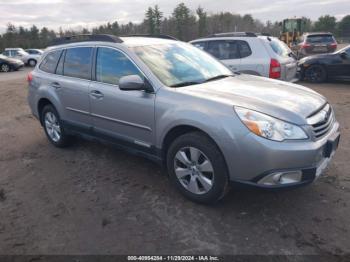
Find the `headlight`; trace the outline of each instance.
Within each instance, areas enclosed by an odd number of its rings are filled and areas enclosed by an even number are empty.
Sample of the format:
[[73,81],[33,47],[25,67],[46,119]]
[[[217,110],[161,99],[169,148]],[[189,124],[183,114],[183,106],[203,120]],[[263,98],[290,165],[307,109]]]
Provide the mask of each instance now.
[[250,131],[257,135],[271,140],[278,141],[289,140],[304,139],[308,138],[305,132],[300,127],[283,121],[261,113],[251,110],[239,107],[235,107],[235,110],[241,120]]

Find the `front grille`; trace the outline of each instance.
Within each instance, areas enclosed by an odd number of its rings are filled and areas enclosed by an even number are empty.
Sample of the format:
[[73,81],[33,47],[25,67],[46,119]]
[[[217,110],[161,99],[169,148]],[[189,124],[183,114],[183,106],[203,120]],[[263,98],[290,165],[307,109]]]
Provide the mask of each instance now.
[[311,125],[314,135],[316,138],[320,138],[327,134],[330,131],[333,126],[334,122],[334,114],[332,109],[330,105],[326,104],[323,108],[307,119],[308,123]]

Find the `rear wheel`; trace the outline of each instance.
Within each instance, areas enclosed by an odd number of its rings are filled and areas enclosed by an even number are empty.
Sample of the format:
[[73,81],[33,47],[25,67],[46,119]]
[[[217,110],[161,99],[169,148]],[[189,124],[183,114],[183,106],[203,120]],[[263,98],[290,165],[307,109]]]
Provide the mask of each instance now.
[[327,75],[326,71],[324,67],[319,65],[313,65],[311,66],[305,70],[304,80],[305,79],[314,83],[320,83],[326,81],[327,77]]
[[37,63],[37,61],[33,59],[29,59],[31,60],[28,60],[28,65],[32,67],[35,67]]
[[9,72],[11,69],[9,65],[4,63],[4,64],[1,65],[1,71],[4,72]]
[[196,202],[208,204],[213,203],[221,199],[227,191],[228,187],[228,174],[225,161],[220,151],[214,142],[205,135],[199,132],[194,132],[183,135],[179,137],[173,142],[168,151],[167,158],[167,166],[169,175],[171,180],[182,194],[191,200]]
[[65,147],[69,145],[69,136],[67,135],[66,134],[61,121],[58,113],[55,108],[51,105],[47,105],[43,108],[42,112],[41,117],[44,129],[48,139],[54,146],[59,147]]

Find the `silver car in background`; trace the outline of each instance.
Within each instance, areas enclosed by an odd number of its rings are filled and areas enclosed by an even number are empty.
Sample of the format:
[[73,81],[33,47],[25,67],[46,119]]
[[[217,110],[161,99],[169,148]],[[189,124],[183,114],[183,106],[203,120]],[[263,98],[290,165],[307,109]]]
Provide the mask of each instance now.
[[211,36],[191,41],[190,43],[199,48],[209,53],[221,61],[234,72],[242,73],[266,77],[290,82],[294,82],[298,80],[296,76],[297,70],[297,63],[296,58],[289,47],[283,42],[276,37],[259,35],[247,32],[235,32],[231,33],[223,33],[211,35]]
[[57,147],[67,146],[75,135],[107,141],[115,145],[158,162],[166,169],[170,179],[182,194],[195,202],[212,203],[222,198],[232,182],[271,189],[276,188],[297,186],[310,183],[320,176],[334,154],[339,142],[339,126],[332,107],[322,95],[302,86],[255,76],[233,74],[228,68],[208,54],[189,44],[174,40],[169,37],[119,37],[104,35],[83,36],[60,39],[56,44],[46,50],[40,64],[28,75],[29,87],[28,101],[31,109],[42,125],[49,141]]

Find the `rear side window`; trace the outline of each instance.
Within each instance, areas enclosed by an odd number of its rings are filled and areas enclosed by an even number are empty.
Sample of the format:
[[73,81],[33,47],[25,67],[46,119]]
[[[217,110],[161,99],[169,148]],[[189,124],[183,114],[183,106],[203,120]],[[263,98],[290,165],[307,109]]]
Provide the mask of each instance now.
[[122,53],[114,49],[108,48],[98,48],[97,54],[96,65],[96,80],[100,82],[112,84],[117,85],[119,84],[119,79],[124,76],[129,75],[138,75],[143,78],[143,76],[134,64]]
[[309,43],[329,43],[334,42],[334,39],[332,35],[309,35],[306,40]]
[[240,57],[243,58],[250,56],[252,53],[251,49],[249,45],[246,41],[237,41],[239,45],[239,47]]
[[287,56],[292,52],[288,46],[283,42],[277,39],[271,39],[270,38],[269,43],[273,51],[280,56]]
[[63,75],[73,77],[84,79],[91,79],[91,75],[92,53],[92,48],[90,47],[77,47],[79,48],[75,48],[67,49],[65,57],[63,73]]
[[46,56],[41,63],[39,67],[42,71],[50,73],[55,73],[56,67],[59,59],[62,52],[62,50],[56,50],[58,51],[53,51],[47,54]]
[[223,41],[219,40],[221,41],[209,41],[206,51],[215,57],[221,60],[234,59],[240,59],[239,46],[237,41]]

